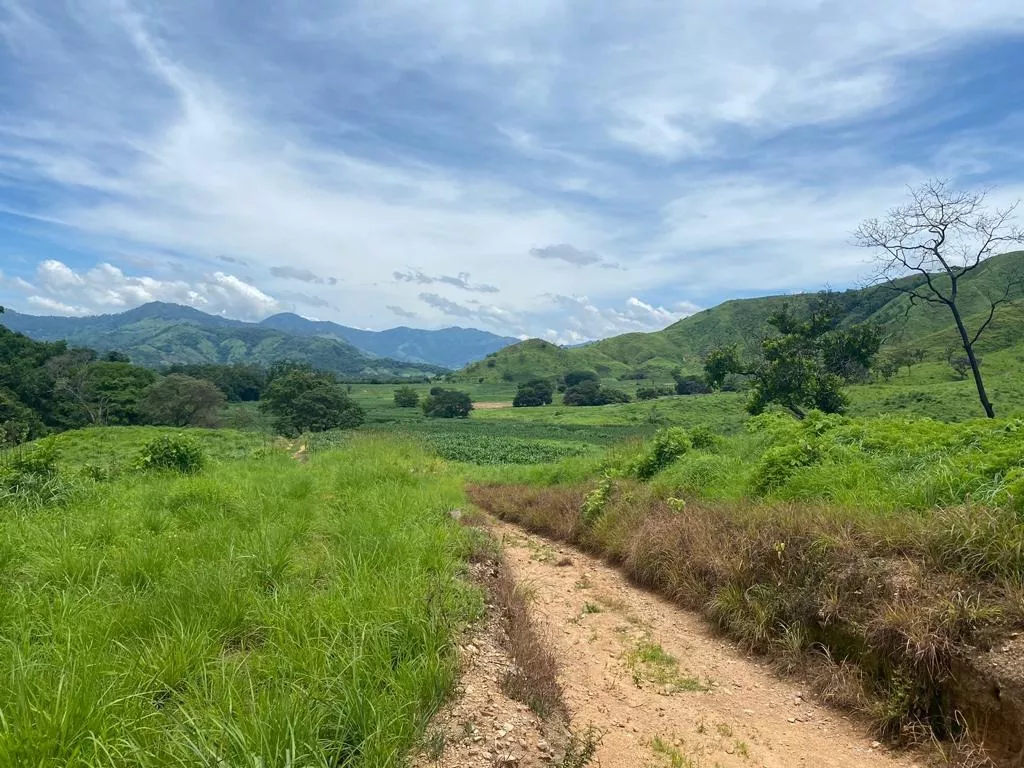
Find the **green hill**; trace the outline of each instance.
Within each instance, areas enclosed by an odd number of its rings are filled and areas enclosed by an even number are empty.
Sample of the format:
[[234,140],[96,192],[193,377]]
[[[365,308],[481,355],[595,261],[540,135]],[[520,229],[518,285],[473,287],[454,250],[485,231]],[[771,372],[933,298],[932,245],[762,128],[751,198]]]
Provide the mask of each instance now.
[[[536,377],[555,377],[570,370],[589,369],[607,378],[627,378],[640,375],[653,379],[667,379],[674,368],[697,372],[707,352],[724,344],[738,343],[750,353],[767,330],[767,319],[782,303],[806,307],[816,294],[799,294],[732,300],[685,318],[659,332],[626,334],[575,348],[563,348],[535,338],[509,346],[461,370],[455,378],[465,381],[496,381],[517,382]],[[843,326],[871,320],[884,327],[887,347],[909,345],[925,350],[927,360],[937,363],[946,360],[947,351],[958,343],[950,313],[945,307],[928,305],[910,307],[908,297],[882,285],[837,292]],[[960,283],[960,302],[964,316],[970,319],[970,327],[977,327],[988,311],[987,295],[1000,294],[1016,275],[1024,275],[1024,251],[994,257]],[[986,366],[990,369],[1019,368],[1024,357],[1024,309],[1008,308],[998,317],[979,344],[979,351],[986,355]],[[948,378],[947,370],[937,365],[923,370],[936,370]],[[906,278],[904,284],[917,285],[924,278]],[[1024,287],[1018,287],[1016,297],[1024,300]]]
[[184,306],[155,302],[118,314],[73,318],[24,315],[10,310],[0,317],[0,322],[12,330],[42,341],[66,340],[70,346],[84,346],[103,352],[116,350],[127,354],[134,363],[153,368],[174,364],[243,363],[267,366],[282,359],[308,363],[317,368],[352,377],[402,377],[441,373],[444,369],[433,365],[397,361],[365,353],[343,339],[296,334],[257,324],[241,322],[211,315]]

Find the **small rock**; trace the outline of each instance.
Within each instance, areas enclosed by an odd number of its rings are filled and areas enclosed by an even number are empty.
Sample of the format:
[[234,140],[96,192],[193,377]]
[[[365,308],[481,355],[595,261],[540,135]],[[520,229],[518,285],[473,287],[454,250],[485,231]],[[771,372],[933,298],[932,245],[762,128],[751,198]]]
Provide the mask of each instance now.
[[730,744],[726,744],[724,748],[724,750],[726,753],[731,755],[735,753],[735,749],[734,745]]
[[787,722],[791,723],[795,723],[796,722],[795,718],[790,717],[790,718],[787,719]]
[[877,741],[873,741],[870,746],[871,746],[871,749],[877,749],[881,747],[881,743]]

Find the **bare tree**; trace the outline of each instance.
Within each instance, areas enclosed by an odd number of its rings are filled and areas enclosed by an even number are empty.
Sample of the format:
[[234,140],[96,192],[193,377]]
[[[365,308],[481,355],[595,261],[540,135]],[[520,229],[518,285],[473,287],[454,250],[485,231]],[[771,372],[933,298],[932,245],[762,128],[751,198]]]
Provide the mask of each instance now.
[[991,256],[1011,243],[1024,243],[1024,233],[1012,223],[1016,204],[1004,209],[988,209],[985,192],[966,192],[953,189],[947,181],[933,180],[910,191],[910,202],[891,210],[884,219],[870,219],[863,222],[855,233],[855,244],[878,251],[876,282],[908,296],[912,307],[924,303],[945,306],[952,315],[984,409],[988,417],[996,415],[985,389],[974,345],[991,323],[999,307],[1012,301],[1019,281],[1007,281],[997,295],[986,297],[990,305],[986,317],[978,323],[973,333],[968,330],[963,313],[961,279],[976,270]]

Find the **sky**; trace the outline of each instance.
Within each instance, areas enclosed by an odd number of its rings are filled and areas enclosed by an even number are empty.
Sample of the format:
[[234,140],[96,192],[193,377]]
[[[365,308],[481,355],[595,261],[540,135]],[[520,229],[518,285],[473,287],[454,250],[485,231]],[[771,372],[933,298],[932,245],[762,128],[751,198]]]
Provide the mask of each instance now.
[[571,343],[632,331],[652,331],[729,298],[859,285],[870,272],[870,254],[851,246],[851,233],[863,218],[882,215],[905,198],[907,187],[937,176],[968,188],[989,188],[996,204],[1024,198],[1024,5],[1018,0],[688,0],[519,0],[515,3],[443,0],[0,0],[0,304],[36,315],[115,313],[152,300],[170,301],[248,321],[286,310],[362,328],[472,326],[507,335]]

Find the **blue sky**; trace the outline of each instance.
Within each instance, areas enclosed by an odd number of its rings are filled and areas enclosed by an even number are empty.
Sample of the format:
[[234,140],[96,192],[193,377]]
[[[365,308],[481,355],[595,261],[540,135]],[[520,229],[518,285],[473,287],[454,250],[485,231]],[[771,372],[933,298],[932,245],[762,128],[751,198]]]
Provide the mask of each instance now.
[[869,272],[866,253],[850,247],[850,232],[863,220],[901,202],[907,186],[937,175],[969,187],[992,187],[996,205],[1024,197],[1024,8],[1018,0],[817,1],[520,0],[516,4],[457,0],[306,1],[0,0],[0,304],[36,314],[116,312],[150,300],[174,301],[246,320],[284,310],[361,327],[461,325],[569,342],[658,327],[731,297],[855,285]]

